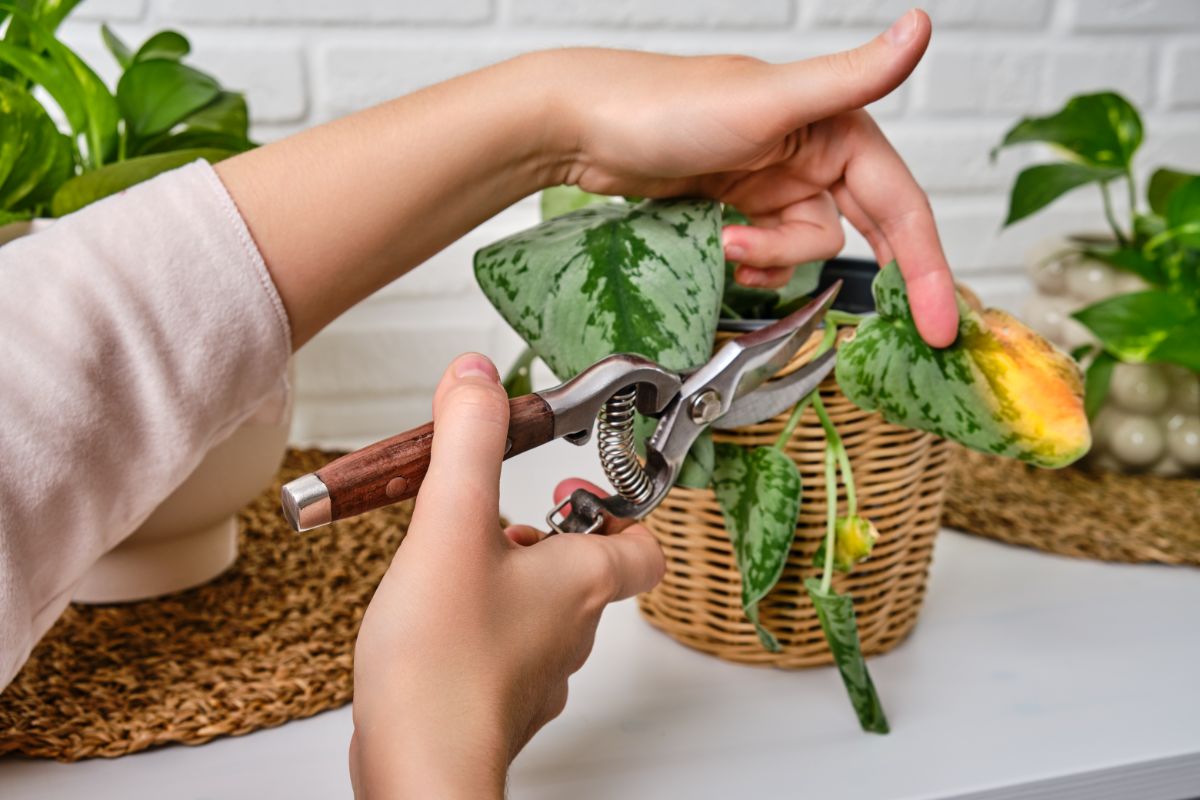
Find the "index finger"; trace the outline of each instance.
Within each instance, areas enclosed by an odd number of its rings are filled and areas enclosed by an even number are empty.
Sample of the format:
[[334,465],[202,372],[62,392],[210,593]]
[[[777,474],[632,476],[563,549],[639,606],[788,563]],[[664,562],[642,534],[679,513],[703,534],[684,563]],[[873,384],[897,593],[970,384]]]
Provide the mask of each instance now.
[[957,336],[958,316],[953,277],[942,248],[929,202],[903,161],[865,111],[844,115],[841,134],[834,137],[844,151],[843,184],[856,204],[884,237],[904,277],[914,321],[922,337],[932,346],[943,347],[951,345]]
[[[650,590],[661,580],[665,570],[665,558],[657,541],[649,530],[634,520],[610,516],[606,520],[602,535],[592,535],[593,546],[602,549],[607,560],[607,566],[611,570],[610,601],[621,600]],[[560,482],[554,491],[554,499],[556,503],[565,499],[578,489],[585,489],[600,497],[606,496],[606,492],[584,479],[572,478]]]

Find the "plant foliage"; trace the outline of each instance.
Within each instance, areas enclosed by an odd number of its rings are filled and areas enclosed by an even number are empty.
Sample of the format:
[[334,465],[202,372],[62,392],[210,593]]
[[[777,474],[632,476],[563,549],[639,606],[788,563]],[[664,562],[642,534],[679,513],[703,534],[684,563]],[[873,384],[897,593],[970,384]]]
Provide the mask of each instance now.
[[[182,62],[191,50],[188,40],[175,30],[158,31],[134,50],[105,25],[100,36],[123,72],[112,91],[82,59],[56,37],[56,29],[79,0],[0,0],[0,107],[3,111],[0,151],[0,171],[6,182],[0,186],[0,219],[9,220],[69,213],[105,196],[197,158],[215,161],[254,147],[248,136],[248,116],[243,95],[223,89],[216,79]],[[43,90],[66,124],[61,132],[34,91]]]

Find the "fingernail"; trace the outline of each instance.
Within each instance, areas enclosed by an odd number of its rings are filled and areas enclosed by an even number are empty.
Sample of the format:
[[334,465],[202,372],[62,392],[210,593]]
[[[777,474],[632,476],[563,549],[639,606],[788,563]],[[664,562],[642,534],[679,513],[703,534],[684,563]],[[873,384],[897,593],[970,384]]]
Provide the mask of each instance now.
[[745,249],[743,246],[736,244],[729,244],[725,246],[724,251],[726,259],[732,261],[740,261],[745,257],[746,253]]
[[893,24],[885,34],[885,38],[893,45],[902,46],[908,43],[915,34],[917,26],[917,16],[915,10],[910,9]]
[[479,354],[470,354],[459,359],[455,367],[455,375],[459,378],[479,377],[498,382],[500,378],[495,367],[489,359]]

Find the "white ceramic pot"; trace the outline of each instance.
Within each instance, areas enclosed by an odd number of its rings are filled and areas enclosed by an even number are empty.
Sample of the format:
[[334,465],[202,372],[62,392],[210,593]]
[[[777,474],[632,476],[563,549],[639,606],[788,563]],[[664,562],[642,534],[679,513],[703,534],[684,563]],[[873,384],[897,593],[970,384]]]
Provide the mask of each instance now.
[[[1093,447],[1083,463],[1090,467],[1126,472],[1151,472],[1164,475],[1200,475],[1200,376],[1184,368],[1158,364],[1118,364],[1114,369],[1108,397],[1093,422]],[[1022,314],[1029,325],[1055,343],[1069,351],[1081,345],[1098,343],[1085,327],[1070,317],[1074,311],[1108,297],[1149,288],[1140,278],[1079,254],[1079,244],[1111,244],[1110,238],[1084,236],[1046,240],[1029,255],[1028,271],[1035,288]]]
[[[105,555],[87,572],[73,599],[85,603],[111,603],[128,602],[176,592],[206,583],[228,569],[237,558],[237,512],[269,485],[277,473],[286,450],[292,410],[290,392],[267,400],[262,408],[221,443],[212,448],[189,477],[133,533]],[[51,220],[34,220],[0,227],[0,245],[49,225]]]
[[281,420],[273,422],[246,422],[210,451],[184,483],[165,499],[137,530],[99,560],[85,576],[72,599],[76,602],[95,604],[129,602],[177,592],[209,582],[230,567],[237,558],[237,512],[266,488],[276,475],[286,450],[291,419],[291,398],[268,401],[276,407],[267,410],[270,417],[279,414],[278,404],[286,401]]

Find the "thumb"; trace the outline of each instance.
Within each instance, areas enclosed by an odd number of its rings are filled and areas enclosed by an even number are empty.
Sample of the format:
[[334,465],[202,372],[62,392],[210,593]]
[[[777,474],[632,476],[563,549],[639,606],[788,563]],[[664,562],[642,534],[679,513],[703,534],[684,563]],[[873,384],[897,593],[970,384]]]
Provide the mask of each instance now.
[[913,9],[903,15],[885,32],[866,44],[854,49],[780,66],[778,73],[785,85],[782,89],[783,96],[790,98],[789,107],[794,109],[795,116],[789,127],[798,128],[810,122],[862,107],[888,94],[905,80],[923,56],[930,39],[932,23],[924,11]]
[[509,417],[508,400],[495,368],[485,356],[470,352],[455,359],[446,370],[436,390],[433,405],[433,434],[430,464],[418,495],[413,528],[418,531],[430,528],[438,538],[453,538],[460,533],[470,540],[478,540],[480,524],[499,532],[498,517],[500,467],[506,446]]

